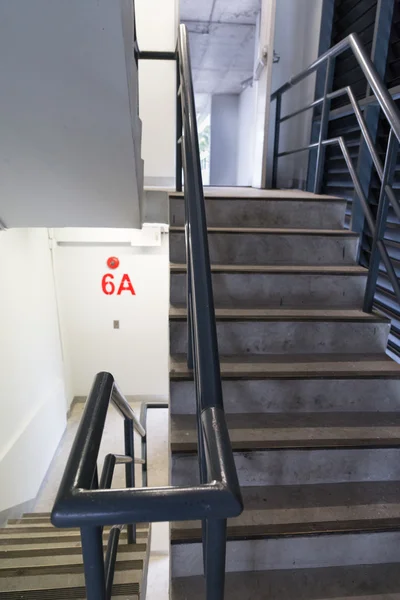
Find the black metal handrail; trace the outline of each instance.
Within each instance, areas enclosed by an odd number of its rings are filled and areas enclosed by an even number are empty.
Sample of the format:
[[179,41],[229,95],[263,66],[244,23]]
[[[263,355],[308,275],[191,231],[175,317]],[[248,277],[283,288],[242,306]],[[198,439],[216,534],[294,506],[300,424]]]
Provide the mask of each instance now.
[[[400,303],[400,287],[397,275],[384,241],[384,236],[389,207],[391,203],[396,214],[400,219],[400,204],[394,193],[392,186],[400,140],[400,113],[383,81],[365,50],[357,34],[353,33],[327,51],[308,67],[279,88],[271,95],[271,100],[276,100],[275,132],[273,162],[272,186],[277,187],[278,159],[299,152],[317,150],[317,155],[314,192],[319,194],[321,190],[326,145],[339,145],[343,155],[367,224],[373,239],[366,290],[364,300],[364,311],[372,311],[379,270],[380,259],[382,260],[399,305]],[[334,99],[343,95],[347,95],[381,183],[377,214],[375,219],[372,212],[343,137],[327,139],[330,103]],[[331,92],[332,78],[335,58],[347,49],[351,49],[366,78],[375,98],[375,102],[380,106],[390,126],[390,133],[384,166],[373,141],[362,113],[362,109],[350,86]],[[312,110],[321,104],[320,130],[318,142],[288,151],[279,152],[280,132],[280,124],[309,110]],[[324,95],[310,104],[282,117],[282,94],[326,64]]]
[[[207,236],[207,232],[189,48],[186,27],[180,26],[178,45],[178,105],[182,112],[182,126],[181,144],[185,178],[186,229],[188,286],[188,366],[193,369],[196,401],[200,485],[147,488],[147,442],[146,419],[148,409],[166,407],[166,404],[149,404],[142,406],[141,419],[137,420],[130,406],[119,390],[111,373],[98,373],[88,398],[82,418],[69,458],[52,513],[52,523],[58,527],[80,527],[81,533],[87,600],[109,600],[112,592],[112,582],[118,545],[122,524],[128,524],[128,544],[135,541],[135,524],[170,521],[203,520],[203,549],[207,600],[223,600],[224,592],[226,544],[226,518],[238,516],[242,512],[243,504],[224,411]],[[111,402],[124,418],[125,436],[125,455],[107,455],[99,485],[97,462],[108,408]],[[115,464],[126,464],[126,489],[110,489]],[[134,429],[142,437],[142,458],[134,459]],[[107,525],[117,526],[111,530],[105,561],[103,554],[103,527]],[[142,464],[143,487],[135,488],[134,462]]]

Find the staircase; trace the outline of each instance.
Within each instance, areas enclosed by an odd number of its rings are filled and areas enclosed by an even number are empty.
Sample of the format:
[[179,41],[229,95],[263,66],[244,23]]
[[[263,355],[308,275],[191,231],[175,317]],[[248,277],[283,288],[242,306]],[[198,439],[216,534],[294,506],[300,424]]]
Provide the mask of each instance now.
[[[297,192],[238,190],[224,194],[223,190],[205,192],[210,252],[225,408],[245,506],[243,515],[228,522],[227,570],[225,598],[316,600],[327,598],[400,599],[400,367],[385,354],[391,322],[377,314],[367,314],[362,311],[367,272],[357,264],[358,236],[344,229],[346,203],[343,199]],[[170,196],[171,313],[170,318],[171,484],[176,485],[196,485],[198,477],[194,384],[186,363],[187,340],[186,317],[186,270],[184,238],[184,202],[181,194]],[[171,527],[172,600],[204,600],[204,585],[200,522],[175,522]]]
[[[50,524],[50,513],[25,514],[21,519],[9,521],[7,527],[0,530],[0,600],[74,600],[86,598],[79,530],[57,530]],[[137,532],[137,544],[128,545],[126,541],[126,532],[122,532],[118,552],[112,598],[124,600],[145,600],[148,559],[150,544],[149,526],[139,524]],[[105,542],[109,528],[105,528]]]

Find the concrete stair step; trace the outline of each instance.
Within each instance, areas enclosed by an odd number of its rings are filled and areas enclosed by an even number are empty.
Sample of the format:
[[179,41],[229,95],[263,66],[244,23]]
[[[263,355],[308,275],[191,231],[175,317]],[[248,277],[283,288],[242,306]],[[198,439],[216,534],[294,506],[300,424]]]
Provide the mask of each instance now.
[[[66,542],[80,542],[80,534],[78,530],[63,530],[55,529],[54,531],[40,532],[31,531],[29,534],[21,532],[11,532],[4,528],[0,533],[0,546],[11,545],[42,544],[54,543],[57,544],[62,544]],[[147,539],[148,535],[148,531],[144,530],[137,530],[137,539],[141,542]],[[121,533],[120,539],[123,540],[127,538],[126,530]]]
[[[209,227],[238,226],[254,227],[305,228],[333,229],[343,227],[346,207],[346,202],[343,198],[321,197],[290,198],[292,197],[261,199],[263,198],[216,198],[208,197],[205,202],[206,208],[207,223]],[[184,224],[184,202],[182,197],[170,196],[170,225],[177,226]]]
[[[75,533],[79,533],[79,528],[65,529],[60,529],[56,528],[48,521],[31,523],[27,524],[24,520],[20,521],[16,520],[9,520],[5,528],[0,528],[0,536],[4,535],[19,534],[56,533],[60,531],[61,535]],[[149,524],[145,523],[140,523],[136,525],[137,532],[148,532]],[[110,532],[111,526],[104,526],[104,532]]]
[[[294,413],[228,414],[227,420],[232,446],[235,451],[248,452],[254,450],[261,450],[265,451],[277,449],[289,450],[310,449],[400,448],[400,413],[359,413],[334,413]],[[171,419],[171,452],[176,453],[197,453],[197,431],[195,415],[173,415]]]
[[[295,568],[279,570],[236,572],[228,573],[226,578],[225,597],[234,600],[253,600],[257,598],[261,600],[329,600],[395,600],[400,600],[400,564],[396,563],[378,564],[369,564],[341,567],[310,568],[306,569]],[[176,600],[202,600],[205,596],[204,578],[200,576],[189,576],[172,579],[172,597]]]
[[[208,239],[210,259],[213,264],[270,265],[355,265],[357,258],[357,250],[360,236],[346,230],[282,229],[209,228],[208,233]],[[184,228],[170,228],[170,261],[180,263],[186,260]]]
[[[224,307],[215,306],[216,319],[222,321],[287,321],[291,322],[298,321],[305,321],[318,322],[322,321],[333,322],[359,322],[376,323],[389,322],[389,320],[376,313],[367,313],[359,309],[331,308],[270,308],[261,307],[257,308],[244,307],[246,308]],[[169,315],[170,321],[186,321],[187,317],[187,310],[185,306],[171,306]]]
[[[391,412],[400,411],[400,379],[376,379],[372,377],[339,379],[276,379],[222,380],[225,413],[255,413],[286,412],[290,413],[311,412],[369,412],[385,411]],[[193,381],[189,380],[172,380],[170,384],[170,409],[172,414],[194,414],[196,409],[195,391]]]
[[[73,564],[65,561],[54,564],[45,564],[43,563],[35,565],[30,564],[10,566],[6,567],[3,564],[0,569],[0,589],[2,578],[10,577],[32,577],[48,575],[55,576],[66,574],[77,574],[82,575],[84,572],[82,558],[79,563]],[[141,571],[143,568],[143,560],[117,560],[115,571],[125,571],[132,570]]]
[[[243,310],[235,313],[226,309],[216,309],[219,352],[225,355],[261,354],[298,353],[371,353],[385,352],[390,330],[390,321],[375,315],[368,315],[359,311],[345,311],[279,310],[271,311],[265,310]],[[170,320],[170,354],[183,354],[187,352],[187,326],[185,318]]]
[[[59,543],[51,542],[41,544],[34,541],[27,544],[22,544],[18,543],[2,546],[0,550],[0,560],[22,559],[38,557],[61,557],[66,559],[71,556],[82,556],[80,539],[74,541],[65,541],[61,546]],[[146,551],[147,545],[147,540],[140,540],[136,545],[129,545],[125,543],[121,543],[118,550],[119,554],[134,553],[140,556]],[[107,541],[105,538],[104,543],[104,550],[106,550],[106,545]]]
[[[75,572],[74,569],[78,569],[79,573],[83,563],[81,554],[66,554],[58,555],[56,554],[42,555],[38,548],[37,555],[29,557],[9,557],[11,558],[2,557],[0,565],[0,577],[6,576],[6,572],[10,570],[15,571],[24,571],[34,569],[45,570],[49,569],[49,573],[59,570],[60,574],[64,568],[66,572]],[[129,546],[127,551],[121,551],[122,546],[127,546],[127,544],[121,544],[117,557],[119,568],[124,568],[124,565],[128,565],[127,568],[131,568],[130,566],[133,562],[136,568],[141,569],[146,558],[146,546],[142,552],[134,551],[133,544]]]
[[[384,482],[364,482],[333,484],[278,486],[250,486],[242,488],[244,511],[239,517],[228,520],[228,540],[243,540],[314,535],[400,530],[400,481],[386,481]],[[198,543],[201,539],[202,531],[200,521],[174,522],[171,528],[171,544]]]
[[[30,575],[6,578],[0,579],[0,599],[9,598],[3,593],[19,592],[24,594],[28,591],[37,591],[48,592],[54,590],[61,595],[57,597],[63,598],[63,590],[71,589],[71,593],[79,593],[84,587],[84,574],[79,574],[36,575]],[[133,594],[138,590],[142,577],[142,570],[130,570],[128,571],[116,571],[114,579],[115,586],[123,586],[127,590],[123,593]],[[72,598],[78,597],[84,598],[87,596],[77,596],[71,595]],[[14,596],[17,598],[22,596]]]
[[[229,357],[221,356],[221,374],[223,379],[239,379],[243,380],[254,379],[262,380],[267,379],[331,379],[336,378],[345,379],[368,378],[383,378],[396,379],[400,378],[400,366],[384,353],[374,355],[362,354],[347,355],[327,354],[300,355],[296,354],[262,356],[258,355],[252,355]],[[185,355],[170,357],[170,380],[193,380],[193,373],[188,369]]]
[[[365,291],[367,272],[362,266],[309,266],[289,265],[285,266],[269,265],[229,265],[212,265],[212,280],[215,305],[219,307],[234,308],[291,308],[333,308],[361,309]],[[184,306],[186,302],[186,265],[174,263],[171,267],[171,278],[170,301],[173,306]]]

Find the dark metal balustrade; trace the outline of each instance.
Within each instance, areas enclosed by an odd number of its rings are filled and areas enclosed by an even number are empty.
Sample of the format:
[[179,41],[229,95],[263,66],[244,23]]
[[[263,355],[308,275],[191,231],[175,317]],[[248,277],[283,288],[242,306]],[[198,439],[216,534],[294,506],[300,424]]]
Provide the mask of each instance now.
[[[272,186],[277,187],[278,159],[299,152],[317,150],[317,155],[314,192],[320,194],[325,163],[325,147],[332,145],[339,145],[344,158],[373,241],[363,310],[371,311],[373,304],[379,271],[379,265],[382,260],[398,303],[400,304],[400,286],[393,262],[389,255],[384,238],[387,217],[390,203],[400,219],[400,204],[394,193],[392,187],[400,138],[400,112],[356,34],[351,34],[322,55],[306,69],[292,78],[272,94],[271,99],[276,101],[276,112]],[[343,137],[327,139],[330,104],[332,100],[343,95],[347,95],[381,183],[378,209],[375,219],[372,212]],[[390,126],[390,132],[385,161],[383,165],[364,119],[361,107],[350,86],[331,92],[335,57],[349,49],[351,50],[367,81],[373,94],[375,104],[379,105]],[[279,152],[281,123],[321,105],[320,132],[318,142],[300,148]],[[310,104],[282,117],[282,96],[295,85],[319,69],[322,65],[326,67],[324,96]]]
[[[120,533],[124,525],[128,529],[128,543],[135,543],[135,524],[140,523],[195,520],[203,520],[203,550],[207,600],[224,600],[226,540],[226,518],[240,515],[243,509],[242,500],[223,405],[210,265],[193,87],[186,27],[182,25],[179,32],[178,51],[172,58],[177,59],[179,125],[183,128],[179,136],[185,183],[186,231],[188,285],[188,329],[189,343],[188,364],[193,370],[196,400],[200,484],[196,486],[147,487],[147,443],[146,418],[147,410],[153,408],[167,408],[166,404],[144,404],[139,422],[110,373],[99,373],[90,392],[52,513],[52,523],[57,527],[80,527],[81,533],[87,600],[110,600]],[[107,455],[99,482],[97,463],[107,412],[110,402],[116,407],[124,419],[125,441],[125,452],[123,456]],[[126,487],[122,489],[111,489],[114,467],[124,463],[126,474]],[[143,487],[135,487],[135,462],[142,465]],[[142,438],[140,459],[134,457],[134,430]],[[103,527],[112,525],[105,559],[103,553]],[[171,60],[170,55],[152,56],[147,52],[143,59]]]

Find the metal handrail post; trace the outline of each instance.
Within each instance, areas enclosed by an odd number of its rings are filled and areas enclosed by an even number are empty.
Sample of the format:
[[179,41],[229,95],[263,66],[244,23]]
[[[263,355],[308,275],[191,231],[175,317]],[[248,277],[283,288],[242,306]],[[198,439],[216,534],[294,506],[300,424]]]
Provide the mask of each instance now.
[[206,576],[206,596],[207,600],[224,600],[226,556],[227,522],[225,518],[220,520],[207,520],[206,553],[206,566],[205,570]]
[[273,160],[272,175],[272,187],[277,188],[278,168],[278,162],[279,158],[278,156],[279,152],[280,132],[281,121],[282,103],[282,94],[278,93],[276,97],[275,127],[274,136]]
[[322,143],[327,137],[328,132],[330,101],[328,95],[331,91],[333,75],[333,68],[334,64],[333,60],[330,56],[327,61],[327,65],[325,79],[323,103],[322,108],[320,126],[317,155],[315,174],[314,193],[320,195],[322,184],[324,163],[325,161],[325,147]]
[[390,132],[382,181],[377,212],[375,233],[373,239],[367,283],[364,301],[364,311],[371,312],[373,307],[375,291],[379,272],[379,266],[381,258],[381,254],[379,248],[379,242],[383,243],[389,206],[389,198],[387,192],[387,186],[393,182],[395,171],[399,144],[392,130]]
[[105,584],[105,571],[103,549],[102,527],[87,526],[81,528],[81,537],[82,551],[87,600],[107,600]]
[[180,141],[182,138],[183,125],[182,118],[181,84],[180,64],[179,53],[177,53],[176,64],[176,103],[177,101],[176,110],[176,192],[182,192],[182,158],[181,145]]
[[[131,462],[125,465],[126,485],[127,488],[135,488],[135,460],[134,437],[134,425],[132,420],[126,419],[124,421],[124,433],[125,455],[131,457]],[[130,524],[127,525],[127,544],[136,544],[136,524]]]

